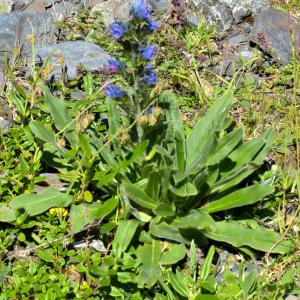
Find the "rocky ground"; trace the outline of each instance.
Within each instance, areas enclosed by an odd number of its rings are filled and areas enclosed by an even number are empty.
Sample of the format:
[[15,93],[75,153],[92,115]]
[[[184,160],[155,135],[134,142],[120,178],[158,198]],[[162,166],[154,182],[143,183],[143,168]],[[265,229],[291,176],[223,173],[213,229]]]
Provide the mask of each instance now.
[[[238,69],[245,63],[254,64],[255,58],[260,57],[260,64],[267,66],[277,63],[287,65],[291,60],[293,49],[299,49],[299,43],[300,25],[292,15],[271,8],[268,0],[237,1],[219,0],[214,1],[190,0],[188,4],[190,8],[187,17],[189,22],[196,27],[202,18],[216,25],[218,31],[213,46],[218,58],[212,61],[205,61],[201,66],[229,80]],[[33,50],[31,36],[34,31],[34,53],[36,63],[41,64],[49,56],[54,69],[51,75],[59,77],[61,66],[55,57],[63,55],[67,69],[67,75],[70,80],[76,78],[76,66],[81,65],[91,71],[102,69],[106,66],[110,56],[98,46],[89,42],[81,41],[61,41],[58,28],[54,23],[76,16],[78,9],[85,8],[102,13],[107,26],[116,20],[122,20],[128,17],[132,1],[103,0],[81,1],[51,1],[41,0],[27,1],[17,0],[11,1],[1,0],[0,5],[2,11],[0,21],[0,51],[2,58],[6,55],[10,56],[17,51],[19,57],[31,63]],[[167,14],[173,4],[167,0],[153,1],[149,2],[153,10],[161,14]],[[2,127],[8,126],[8,122],[12,121],[8,106],[2,105]],[[5,86],[5,78],[0,70],[0,86]],[[254,69],[252,75],[256,81],[262,80]],[[291,43],[291,33],[295,35]]]

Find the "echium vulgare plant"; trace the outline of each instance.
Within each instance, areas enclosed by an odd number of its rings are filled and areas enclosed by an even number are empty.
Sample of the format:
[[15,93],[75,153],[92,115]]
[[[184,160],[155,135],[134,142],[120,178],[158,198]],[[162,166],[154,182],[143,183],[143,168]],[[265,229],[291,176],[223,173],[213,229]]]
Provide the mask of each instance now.
[[[230,221],[223,221],[225,213],[230,210],[255,203],[263,199],[274,192],[274,188],[266,182],[253,185],[244,183],[249,176],[259,168],[270,148],[274,134],[271,128],[257,138],[244,143],[243,137],[244,133],[243,128],[232,129],[231,120],[228,116],[229,110],[234,101],[234,91],[228,91],[210,107],[207,113],[201,118],[188,135],[182,122],[176,96],[170,92],[163,92],[152,101],[151,97],[157,78],[153,62],[158,46],[148,43],[149,35],[157,28],[157,22],[152,18],[145,1],[137,0],[132,9],[130,20],[126,23],[119,21],[111,25],[110,29],[113,36],[123,47],[128,59],[128,65],[124,66],[117,61],[111,61],[108,69],[112,73],[122,72],[123,78],[116,84],[108,84],[105,88],[109,113],[109,131],[113,146],[110,155],[115,159],[108,161],[107,157],[108,153],[100,153],[107,164],[94,178],[98,187],[109,193],[117,193],[120,198],[123,208],[122,212],[126,218],[134,216],[142,227],[149,231],[152,237],[188,244],[194,239],[196,243],[202,243],[210,239],[229,243],[236,247],[250,247],[258,250],[283,253],[289,251],[291,243],[283,240],[274,231],[259,227],[249,228],[246,221],[242,222],[231,217]],[[123,137],[126,130],[131,141],[127,143]],[[121,135],[117,134],[121,127]]]
[[128,22],[117,21],[110,26],[110,30],[111,34],[123,48],[127,63],[122,63],[117,60],[109,60],[108,73],[117,75],[122,73],[122,78],[127,79],[117,84],[108,84],[105,88],[106,98],[113,100],[118,100],[117,104],[125,113],[128,118],[129,124],[134,123],[131,132],[131,139],[141,142],[144,138],[144,129],[149,125],[154,125],[156,122],[161,110],[158,106],[153,105],[149,92],[157,82],[157,74],[153,62],[158,49],[158,45],[149,43],[149,36],[158,28],[158,23],[151,14],[146,2],[142,0],[138,0],[133,5],[131,11],[131,16]]

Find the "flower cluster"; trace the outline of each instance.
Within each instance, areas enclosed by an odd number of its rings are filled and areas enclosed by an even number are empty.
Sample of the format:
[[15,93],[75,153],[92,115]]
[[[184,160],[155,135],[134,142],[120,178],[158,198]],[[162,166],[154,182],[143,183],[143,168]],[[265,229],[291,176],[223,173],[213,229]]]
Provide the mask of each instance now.
[[141,79],[141,81],[143,81],[147,83],[149,85],[155,85],[157,80],[157,75],[152,64],[148,64],[145,69],[145,74]]
[[[157,75],[152,64],[147,63],[153,61],[157,52],[157,45],[147,43],[147,35],[152,31],[156,30],[158,26],[158,22],[153,19],[148,6],[146,0],[136,0],[131,9],[131,17],[127,23],[120,21],[113,23],[110,27],[110,31],[112,35],[123,47],[128,54],[128,59],[131,59],[131,65],[137,68],[133,77],[131,71],[126,71],[123,65],[118,60],[109,60],[109,64],[107,70],[107,74],[114,74],[120,71],[122,71],[130,85],[135,85],[134,80],[138,83],[145,83],[150,86],[155,85],[157,81]],[[106,96],[109,98],[119,99],[126,94],[121,88],[116,85],[108,85],[105,89]]]
[[117,60],[111,59],[107,62],[109,63],[108,68],[108,72],[111,74],[117,73],[122,67],[122,63]]
[[126,93],[121,88],[116,85],[115,85],[110,84],[105,87],[105,93],[107,98],[111,98],[118,99],[125,95]]
[[127,32],[128,28],[128,26],[122,22],[120,21],[119,21],[110,25],[110,30],[114,38],[119,39],[123,36],[123,34]]
[[155,45],[151,45],[147,47],[140,46],[142,47],[139,47],[139,53],[146,59],[150,61],[153,60],[157,51],[157,46]]

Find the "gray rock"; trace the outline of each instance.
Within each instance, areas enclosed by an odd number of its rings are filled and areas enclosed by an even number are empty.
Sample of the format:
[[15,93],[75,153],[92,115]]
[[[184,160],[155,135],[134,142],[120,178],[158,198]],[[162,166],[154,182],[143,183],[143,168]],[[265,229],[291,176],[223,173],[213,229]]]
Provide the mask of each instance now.
[[4,53],[12,54],[15,50],[20,49],[21,53],[26,56],[30,56],[32,52],[31,45],[32,47],[32,43],[29,37],[32,35],[32,27],[35,34],[35,47],[43,47],[52,44],[57,40],[55,34],[57,30],[55,26],[52,24],[54,20],[52,15],[48,13],[2,13],[0,20],[0,58],[2,58]]
[[51,12],[54,16],[56,21],[62,21],[75,15],[77,10],[83,6],[79,5],[75,5],[72,3],[68,1],[64,1],[64,2],[54,4],[54,5],[50,7],[47,11]]
[[171,4],[170,0],[150,0],[149,3],[152,10],[154,11],[163,13],[166,12],[171,9]]
[[5,133],[13,124],[13,122],[3,119],[5,118],[0,117],[0,133]]
[[245,18],[251,15],[254,16],[258,13],[269,8],[270,6],[268,0],[246,0],[242,1],[236,0],[189,0],[186,2],[193,4],[198,12],[198,14],[202,16],[212,23],[216,23],[219,27],[219,29],[226,30],[230,29],[233,24],[242,22],[244,18]]
[[248,36],[242,33],[237,35],[236,35],[229,38],[229,43],[233,45],[239,45],[245,43],[249,42],[248,41]]
[[298,297],[294,295],[290,295],[286,297],[285,300],[299,300],[299,297]]
[[[129,18],[131,8],[135,1],[136,0],[110,0],[106,1],[100,0],[92,0],[88,5],[92,7],[92,13],[98,12],[102,14],[106,25],[110,25],[112,23],[116,20],[125,20]],[[170,0],[149,0],[149,8],[156,12],[163,13],[167,11],[171,8],[171,4]]]
[[60,78],[62,72],[61,65],[58,61],[56,57],[63,56],[66,69],[66,73],[69,80],[76,78],[77,74],[77,67],[82,66],[90,71],[100,70],[105,68],[108,64],[108,60],[113,58],[108,54],[99,46],[89,42],[81,41],[67,41],[51,46],[39,49],[37,49],[36,54],[36,60],[38,63],[39,59],[42,63],[48,56],[55,70],[49,75],[55,77],[55,79]]
[[291,58],[293,48],[292,46],[290,30],[291,27],[295,35],[295,49],[299,48],[298,42],[298,38],[300,34],[300,25],[293,21],[291,19],[288,15],[283,12],[271,9],[257,16],[253,25],[249,38],[250,41],[256,44],[265,52],[272,56],[276,60],[284,65],[288,64]]
[[36,185],[33,191],[33,193],[41,194],[42,193],[47,189],[50,187],[51,187],[60,191],[64,192],[67,190],[69,183],[60,179],[59,174],[53,173],[42,173],[38,175],[41,177],[45,177],[44,181],[42,181],[37,184]]
[[34,1],[32,0],[8,0],[8,12],[13,12],[11,11],[18,12],[19,12],[23,10]]
[[234,73],[244,65],[242,64],[249,62],[253,57],[254,59],[254,54],[250,51],[246,49],[244,49],[239,52],[235,52],[226,57],[221,61],[220,65],[215,68],[215,72],[220,75],[227,76],[233,76]]

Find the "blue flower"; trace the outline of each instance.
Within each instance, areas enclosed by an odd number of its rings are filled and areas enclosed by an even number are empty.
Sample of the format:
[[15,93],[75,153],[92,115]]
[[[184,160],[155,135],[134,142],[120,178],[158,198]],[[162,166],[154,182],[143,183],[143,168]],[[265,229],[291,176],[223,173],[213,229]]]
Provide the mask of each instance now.
[[119,60],[109,59],[111,60],[108,60],[109,65],[108,66],[108,71],[111,73],[115,73],[120,70],[122,66],[121,62],[117,61]]
[[111,85],[107,85],[105,88],[106,97],[109,98],[119,99],[120,98],[125,95],[125,92],[118,87],[119,86],[113,85],[109,84]]
[[150,61],[154,59],[157,49],[157,45],[151,45],[147,47],[139,47],[139,51],[142,56],[148,60],[150,60]]
[[118,21],[110,25],[110,30],[114,38],[119,39],[121,38],[123,34],[127,31],[128,27],[122,22]]
[[152,21],[146,26],[146,30],[147,29],[151,31],[155,31],[156,30],[158,26],[158,22],[153,20],[154,21]]
[[132,10],[131,12],[133,16],[141,19],[145,19],[149,20],[151,19],[151,15],[148,7],[145,2],[145,0],[136,0],[132,8]]
[[154,69],[154,66],[152,64],[148,64],[146,67],[146,71],[145,74],[142,79],[144,81],[148,84],[151,85],[155,85],[157,81],[157,75]]

